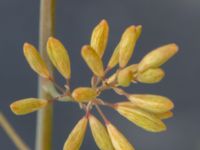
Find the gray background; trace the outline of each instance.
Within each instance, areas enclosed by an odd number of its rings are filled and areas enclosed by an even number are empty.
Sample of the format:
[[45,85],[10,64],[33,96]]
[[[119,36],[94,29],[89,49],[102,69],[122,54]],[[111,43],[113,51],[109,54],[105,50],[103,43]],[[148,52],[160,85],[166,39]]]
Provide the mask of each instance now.
[[[161,83],[154,85],[149,85],[141,84],[135,85],[128,89],[129,92],[150,93],[158,94],[167,96],[174,100],[176,107],[174,111],[176,116],[166,122],[168,128],[167,132],[157,134],[149,133],[137,127],[113,111],[104,108],[108,117],[128,138],[135,146],[137,150],[200,150],[200,121],[199,117],[200,111],[199,81],[200,73],[199,65],[200,49],[200,0],[153,0],[149,1],[143,0],[103,0],[99,1],[95,0],[57,0],[56,29],[56,37],[62,40],[68,49],[71,57],[73,71],[72,86],[75,87],[81,85],[87,87],[91,73],[84,63],[80,56],[80,49],[82,45],[88,43],[92,29],[100,20],[104,18],[108,20],[110,24],[110,37],[105,59],[107,60],[118,41],[125,27],[132,24],[143,24],[143,33],[139,41],[134,55],[132,59],[132,63],[137,62],[150,50],[158,46],[172,42],[176,42],[180,47],[179,54],[174,57],[170,62],[163,66],[167,74],[165,79]],[[18,98],[32,97],[36,97],[37,80],[37,76],[28,66],[23,56],[22,49],[22,44],[27,41],[37,45],[38,37],[38,20],[39,0],[0,0],[0,66],[1,70],[0,77],[0,110],[3,111],[18,132],[33,149],[34,146],[36,113],[19,117],[13,115],[9,109],[9,104]],[[55,108],[53,144],[53,149],[58,150],[62,149],[63,144],[73,126],[83,114],[75,104],[61,103],[56,103]],[[16,149],[10,140],[2,129],[0,129],[0,150],[12,150]],[[97,150],[89,129],[81,149],[85,150],[92,149]],[[112,101],[117,101],[121,99],[112,92],[107,92],[102,96],[106,99]],[[60,83],[64,83],[60,76],[58,76]]]

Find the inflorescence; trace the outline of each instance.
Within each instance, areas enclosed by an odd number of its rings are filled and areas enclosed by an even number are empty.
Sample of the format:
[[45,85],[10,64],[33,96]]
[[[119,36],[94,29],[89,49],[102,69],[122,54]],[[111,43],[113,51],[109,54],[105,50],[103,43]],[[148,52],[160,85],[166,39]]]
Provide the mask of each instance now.
[[[70,58],[67,50],[59,40],[53,37],[49,37],[47,44],[47,53],[53,65],[66,80],[66,84],[63,89],[56,83],[55,79],[44,61],[34,46],[28,43],[25,43],[23,48],[25,57],[30,66],[40,77],[44,78],[45,82],[43,89],[50,94],[54,98],[50,99],[27,98],[13,102],[10,106],[11,110],[17,115],[24,115],[38,110],[58,101],[73,102],[79,104],[80,108],[85,111],[85,115],[77,123],[68,137],[64,145],[63,150],[79,150],[83,141],[88,121],[95,141],[99,149],[104,150],[134,150],[133,146],[121,132],[110,122],[101,109],[100,106],[107,106],[117,111],[118,113],[145,130],[152,132],[161,132],[167,130],[163,120],[173,116],[172,110],[174,106],[173,102],[166,97],[157,95],[147,94],[129,94],[122,89],[123,87],[127,87],[132,83],[145,83],[150,84],[157,83],[163,79],[165,75],[165,73],[161,66],[178,52],[178,46],[174,43],[165,45],[157,48],[148,53],[139,63],[130,65],[128,63],[134,51],[135,45],[141,34],[142,30],[142,25],[135,26],[133,25],[126,28],[106,67],[104,67],[102,60],[107,44],[109,32],[109,26],[106,20],[102,20],[94,29],[91,36],[90,44],[82,47],[81,52],[82,57],[90,69],[93,73],[90,87],[77,87],[71,93],[70,84],[71,73],[70,62]],[[113,90],[119,95],[126,97],[125,101],[115,103],[111,103],[100,98],[101,93],[106,90]],[[97,110],[104,120],[104,124],[99,121],[91,112],[94,107]],[[116,67],[118,65],[119,66],[113,75],[108,76],[108,72]]]

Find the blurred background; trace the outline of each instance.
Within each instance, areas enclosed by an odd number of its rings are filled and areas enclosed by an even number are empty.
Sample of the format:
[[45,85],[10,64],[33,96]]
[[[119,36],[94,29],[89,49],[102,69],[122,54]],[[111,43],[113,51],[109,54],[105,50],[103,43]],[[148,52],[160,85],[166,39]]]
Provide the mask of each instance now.
[[[175,104],[174,117],[166,121],[168,128],[166,132],[156,134],[147,132],[136,126],[122,117],[112,110],[107,109],[103,109],[110,120],[114,124],[119,128],[135,146],[137,150],[200,150],[200,98],[199,94],[200,60],[200,0],[153,0],[149,1],[143,0],[100,0],[57,0],[56,13],[56,37],[60,39],[65,45],[68,48],[72,63],[72,87],[89,85],[89,77],[92,75],[80,56],[80,50],[83,44],[89,43],[91,32],[94,26],[102,19],[107,19],[110,25],[110,33],[109,42],[104,59],[108,61],[124,29],[128,26],[134,24],[139,24],[143,25],[143,33],[139,40],[133,57],[130,63],[136,63],[149,51],[161,45],[173,42],[177,43],[180,47],[180,51],[176,56],[163,66],[166,72],[166,78],[161,82],[154,85],[139,84],[131,86],[127,91],[134,93],[148,93],[164,95],[172,99]],[[34,148],[35,138],[36,112],[25,116],[16,117],[9,109],[9,104],[15,100],[22,98],[37,96],[37,75],[30,69],[23,56],[22,47],[23,43],[27,41],[36,45],[38,44],[38,32],[39,0],[0,0],[0,66],[1,70],[0,77],[0,110],[4,113],[20,135],[32,149]],[[55,103],[53,143],[53,150],[61,150],[66,139],[71,130],[78,120],[84,114],[77,105],[69,103]],[[0,127],[0,149],[15,150],[16,148],[2,129]],[[89,127],[83,144],[80,150],[97,149],[91,134]],[[120,98],[112,92],[106,92],[101,98],[111,101],[120,101]],[[62,86],[65,82],[60,75],[58,75],[58,81]]]

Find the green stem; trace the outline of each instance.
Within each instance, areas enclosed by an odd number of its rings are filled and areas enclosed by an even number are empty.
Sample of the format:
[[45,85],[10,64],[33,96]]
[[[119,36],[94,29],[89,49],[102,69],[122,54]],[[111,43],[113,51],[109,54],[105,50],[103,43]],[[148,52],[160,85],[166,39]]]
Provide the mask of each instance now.
[[3,114],[3,113],[0,112],[0,125],[5,131],[10,138],[16,146],[18,149],[23,150],[30,150],[30,149],[24,142],[16,132],[14,129]]
[[[40,16],[39,35],[39,49],[42,56],[51,71],[52,72],[53,72],[52,67],[47,56],[46,51],[46,45],[48,38],[54,34],[55,12],[55,0],[40,0]],[[53,112],[53,108],[52,104],[48,104],[50,105],[39,111],[37,115],[37,119],[36,138],[36,150],[51,150],[52,146],[52,128]],[[47,93],[45,91],[42,87],[45,83],[47,81],[43,80],[45,79],[39,78],[38,85],[38,94],[40,98],[47,99],[51,99],[52,97]]]

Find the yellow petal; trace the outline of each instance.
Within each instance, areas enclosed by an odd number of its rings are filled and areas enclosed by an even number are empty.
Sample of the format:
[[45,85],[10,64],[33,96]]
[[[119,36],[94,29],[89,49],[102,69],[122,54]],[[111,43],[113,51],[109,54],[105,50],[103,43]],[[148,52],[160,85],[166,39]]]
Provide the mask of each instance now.
[[119,113],[130,121],[137,125],[138,126],[148,131],[153,132],[160,132],[166,130],[166,127],[164,123],[158,118],[156,116],[141,109],[136,106],[130,104],[129,106],[124,106],[124,104],[120,105],[120,103],[119,102],[115,108]]
[[161,81],[164,77],[165,76],[165,72],[160,68],[151,68],[143,72],[139,73],[138,72],[137,79],[138,81],[144,83],[149,83],[149,84],[153,83],[157,83]]
[[119,44],[118,44],[115,49],[108,63],[107,67],[110,69],[114,68],[118,63],[119,61]]
[[73,129],[67,139],[64,145],[63,150],[79,150],[83,141],[85,134],[87,126],[88,119],[85,117],[84,117],[80,120],[79,121]]
[[173,109],[174,105],[172,101],[165,97],[157,95],[145,94],[133,94],[129,95],[128,99],[132,102],[134,103],[141,108],[147,110],[151,112],[158,113],[163,113],[168,111],[172,109]]
[[104,72],[103,63],[101,59],[97,54],[93,48],[88,45],[86,45],[82,47],[82,49],[81,53],[83,58],[89,67],[95,75],[99,77],[103,77],[104,76]]
[[89,118],[90,127],[92,132],[92,134],[97,145],[100,150],[114,150],[111,140],[106,129],[102,123],[95,117],[92,115],[90,115]]
[[48,39],[47,46],[47,52],[49,57],[51,61],[55,67],[61,74],[64,78],[69,79],[70,79],[71,75],[70,59],[66,48],[64,46],[58,39],[51,37]]
[[106,20],[102,20],[94,29],[92,33],[91,40],[90,44],[91,46],[96,52],[99,56],[101,58],[103,56],[105,49],[107,45],[108,38],[109,32],[109,26]]
[[138,66],[139,72],[142,72],[150,68],[156,68],[160,66],[170,59],[172,57],[178,52],[178,46],[175,44],[167,44],[169,45],[165,45],[158,48],[148,53],[142,60],[139,64],[139,68]]
[[123,34],[121,39],[120,42],[119,59],[119,64],[121,68],[125,67],[132,56],[133,52],[134,52],[134,48],[136,44],[137,37],[136,28],[135,26],[131,26],[127,28]]
[[27,61],[32,69],[42,77],[48,79],[52,79],[51,75],[48,70],[47,66],[44,61],[41,57],[39,53],[34,46],[28,43],[25,43],[23,47],[24,54]]
[[116,150],[134,150],[134,148],[124,136],[115,126],[110,123],[109,123],[105,126],[107,126],[107,129],[111,139],[113,145],[115,149]]
[[30,113],[31,113],[38,110],[39,109],[43,108],[43,107],[47,106],[48,102],[49,101],[41,99],[33,98],[28,98],[20,100],[13,102],[10,106],[10,107],[13,113],[15,113],[17,115],[24,115]]
[[130,84],[132,80],[132,72],[131,71],[127,69],[125,69],[121,70],[118,74],[117,79],[119,85],[124,87],[128,87]]
[[142,27],[143,26],[140,25],[136,26],[137,39],[138,40],[141,35],[142,31]]
[[173,112],[169,111],[167,112],[162,113],[158,113],[154,114],[157,115],[155,116],[163,120],[165,119],[169,119],[169,118],[173,117]]
[[74,89],[72,93],[72,97],[73,97],[75,101],[82,102],[87,102],[96,98],[97,97],[97,93],[95,89],[87,87],[80,87],[75,89]]

